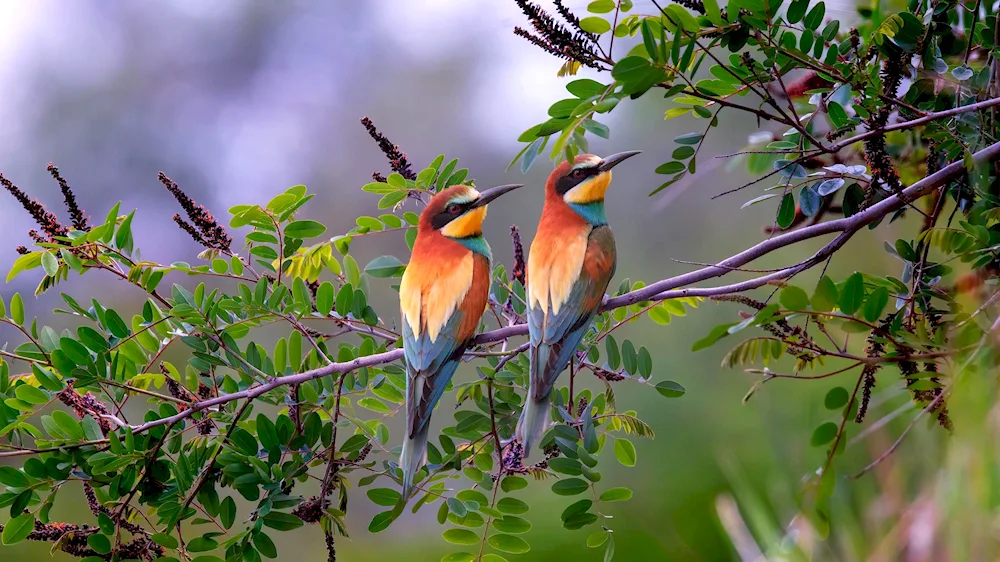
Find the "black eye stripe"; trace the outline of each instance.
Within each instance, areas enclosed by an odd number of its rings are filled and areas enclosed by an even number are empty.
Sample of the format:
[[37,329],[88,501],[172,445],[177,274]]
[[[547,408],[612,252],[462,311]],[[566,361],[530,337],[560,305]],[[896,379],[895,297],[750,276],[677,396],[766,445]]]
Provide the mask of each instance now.
[[[558,194],[563,195],[584,181],[600,173],[598,169],[595,165],[594,167],[578,168],[570,172],[562,177],[557,181],[556,190]],[[581,171],[584,173],[577,175],[577,173]]]
[[438,229],[442,228],[456,218],[463,214],[471,203],[463,204],[451,203],[433,217],[431,222],[434,229]]

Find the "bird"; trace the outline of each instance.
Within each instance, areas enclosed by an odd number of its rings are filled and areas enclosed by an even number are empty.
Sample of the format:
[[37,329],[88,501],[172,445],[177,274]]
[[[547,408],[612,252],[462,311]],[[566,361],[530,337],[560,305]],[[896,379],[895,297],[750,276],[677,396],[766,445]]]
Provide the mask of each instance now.
[[540,440],[549,421],[551,392],[558,377],[566,367],[597,313],[616,267],[615,242],[605,214],[605,194],[611,182],[613,166],[641,152],[626,151],[603,158],[592,154],[582,154],[557,166],[546,182],[543,209],[536,233],[529,250],[526,288],[530,351],[529,385],[527,397],[516,428],[516,437],[523,446],[523,456],[527,456],[532,446]]
[[399,464],[402,471],[402,498],[409,498],[417,471],[425,464],[429,424],[432,412],[457,368],[466,346],[473,336],[486,309],[491,281],[491,250],[482,233],[482,225],[487,213],[487,204],[502,195],[523,186],[519,184],[497,186],[480,192],[470,185],[456,184],[435,194],[421,214],[410,260],[404,271],[399,288],[403,345],[406,368],[406,433]]

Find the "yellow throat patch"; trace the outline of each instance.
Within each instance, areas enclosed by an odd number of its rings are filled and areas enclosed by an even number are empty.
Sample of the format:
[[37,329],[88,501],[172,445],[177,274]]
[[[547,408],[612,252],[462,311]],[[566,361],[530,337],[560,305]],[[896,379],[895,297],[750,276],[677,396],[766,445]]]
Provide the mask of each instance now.
[[577,185],[564,194],[563,198],[567,203],[580,204],[586,204],[603,200],[610,183],[612,175],[611,170],[601,173],[586,180]]
[[442,234],[450,238],[465,238],[482,234],[482,226],[487,213],[487,207],[483,206],[471,210],[459,217],[453,220],[441,229]]

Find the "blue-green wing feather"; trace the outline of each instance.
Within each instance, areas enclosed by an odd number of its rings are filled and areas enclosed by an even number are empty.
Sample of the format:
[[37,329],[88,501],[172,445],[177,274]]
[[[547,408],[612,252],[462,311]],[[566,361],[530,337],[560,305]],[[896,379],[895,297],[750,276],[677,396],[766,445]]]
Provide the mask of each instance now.
[[415,337],[407,322],[403,323],[404,356],[406,360],[407,380],[407,404],[408,432],[410,436],[423,429],[429,421],[431,412],[440,399],[459,364],[461,357],[458,353],[464,345],[453,337],[462,321],[463,312],[458,308],[442,329],[434,342],[426,331]]
[[558,314],[549,309],[528,308],[528,319],[531,350],[529,395],[518,424],[517,435],[524,445],[526,455],[541,436],[548,421],[550,396],[556,381],[561,373],[567,366],[590,326],[601,304],[601,299],[615,270],[615,254],[614,241],[609,228],[604,226],[593,229],[588,244],[610,259],[607,267],[596,276],[590,276],[585,272],[595,269],[585,266],[578,279],[574,283],[567,301],[560,306]]
[[460,361],[465,342],[458,342],[455,337],[462,320],[463,313],[459,308],[449,319],[436,340],[432,342],[426,330],[418,336],[413,333],[408,322],[403,322],[403,344],[406,363],[406,407],[407,437],[404,441],[400,462],[403,474],[402,496],[408,498],[413,488],[414,479],[419,469],[425,463],[430,418],[436,404],[440,400]]
[[582,340],[598,309],[583,309],[585,295],[590,291],[593,280],[582,278],[576,281],[568,299],[556,314],[550,310],[548,315],[544,314],[541,309],[531,309],[528,313],[530,341],[532,350],[531,365],[531,383],[532,397],[536,400],[540,400],[549,395],[556,380],[561,372],[566,368],[573,353]]

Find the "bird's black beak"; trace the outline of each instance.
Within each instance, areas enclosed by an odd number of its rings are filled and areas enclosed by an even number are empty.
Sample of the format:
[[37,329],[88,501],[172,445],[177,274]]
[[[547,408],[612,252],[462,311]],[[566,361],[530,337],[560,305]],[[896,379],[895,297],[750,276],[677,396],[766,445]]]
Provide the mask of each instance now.
[[510,184],[495,187],[482,191],[479,197],[470,207],[473,208],[483,207],[495,199],[506,193],[521,187],[523,187],[523,184]]
[[598,166],[598,170],[602,172],[608,171],[621,162],[631,157],[640,153],[642,151],[626,151],[611,155],[603,159]]

